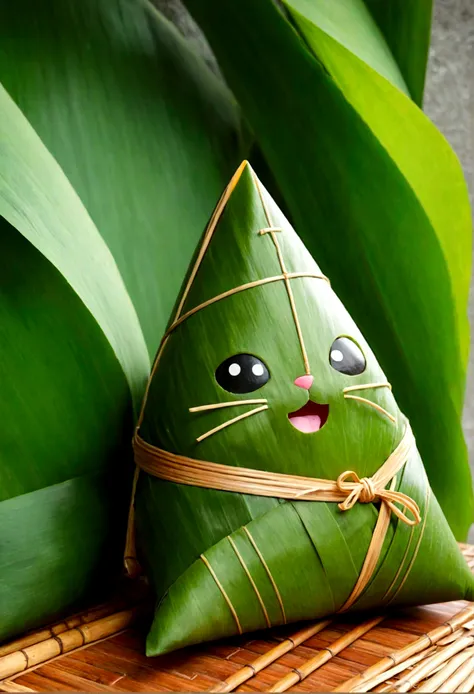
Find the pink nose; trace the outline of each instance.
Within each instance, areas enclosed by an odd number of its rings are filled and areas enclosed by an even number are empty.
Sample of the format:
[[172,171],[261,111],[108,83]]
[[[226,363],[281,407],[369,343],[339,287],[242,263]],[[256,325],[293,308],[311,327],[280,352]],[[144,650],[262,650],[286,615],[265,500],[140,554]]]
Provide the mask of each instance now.
[[299,387],[304,389],[309,390],[313,383],[314,379],[315,378],[311,375],[305,375],[299,377],[295,379],[294,384]]

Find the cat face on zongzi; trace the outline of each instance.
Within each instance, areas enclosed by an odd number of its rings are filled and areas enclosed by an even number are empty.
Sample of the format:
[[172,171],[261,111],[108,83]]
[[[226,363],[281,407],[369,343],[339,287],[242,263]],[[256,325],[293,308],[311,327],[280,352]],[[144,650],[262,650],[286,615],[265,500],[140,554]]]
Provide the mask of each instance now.
[[[271,216],[271,226],[249,170],[244,171],[223,212],[191,286],[180,315],[192,314],[171,332],[150,387],[146,415],[142,431],[145,438],[156,445],[195,458],[242,466],[333,479],[349,465],[363,475],[372,474],[398,443],[404,425],[387,380],[365,340],[317,266],[270,197],[264,199]],[[231,294],[192,313],[195,308],[227,291],[268,278],[278,278]]]

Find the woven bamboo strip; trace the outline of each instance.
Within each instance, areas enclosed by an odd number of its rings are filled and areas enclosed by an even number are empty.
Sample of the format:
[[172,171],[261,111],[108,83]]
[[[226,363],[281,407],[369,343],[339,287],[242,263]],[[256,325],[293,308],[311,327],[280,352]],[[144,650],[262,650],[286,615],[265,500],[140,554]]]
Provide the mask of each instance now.
[[430,655],[432,655],[437,646],[433,646],[425,651],[412,657],[387,671],[371,679],[364,682],[364,684],[357,688],[352,689],[352,692],[365,692],[373,689],[377,691],[375,688],[382,684],[386,684],[388,680],[390,680],[397,675],[409,669]]
[[381,622],[385,616],[379,616],[364,622],[335,640],[330,646],[324,648],[315,656],[307,661],[299,668],[294,670],[271,686],[270,692],[282,692],[286,691],[303,680],[328,661],[370,630]]
[[122,611],[83,625],[74,627],[55,636],[40,642],[21,649],[0,658],[0,679],[5,679],[21,673],[39,664],[45,663],[55,657],[92,643],[115,634],[132,624],[141,612],[142,608],[136,607],[131,609]]
[[[455,671],[464,661],[474,656],[474,651],[473,647],[453,656],[448,653],[447,658],[452,658],[446,663],[440,661],[439,653],[445,653],[446,649],[440,650],[439,646],[446,646],[468,635],[465,630],[460,629],[453,633],[454,638],[448,637],[439,641],[437,645],[427,649],[400,664],[369,680],[365,680],[359,687],[352,688],[351,692],[384,691],[398,691],[397,682],[392,681],[394,676],[409,670],[413,670],[413,666],[422,661],[426,664],[427,676],[438,677],[442,685],[442,691],[447,691],[446,686],[451,673]],[[470,671],[466,669],[463,677],[457,676],[450,691],[455,691],[455,687],[463,681]],[[428,684],[429,680],[425,679],[421,687],[422,691],[436,691],[437,684],[433,690]],[[406,676],[411,681],[413,676]],[[467,647],[462,644],[461,649]],[[437,655],[437,660],[433,657]]]
[[0,691],[5,692],[32,692],[36,690],[34,690],[24,685],[18,684],[16,682],[8,680],[4,680],[6,681],[0,682]]
[[223,682],[208,690],[210,692],[230,692],[284,655],[298,646],[302,643],[321,631],[332,622],[325,620],[297,632],[280,643],[271,649],[266,653],[260,656],[231,675]]
[[96,607],[70,617],[43,629],[26,635],[14,641],[8,643],[0,647],[0,658],[17,651],[54,637],[68,630],[110,615],[122,609],[126,606],[124,600],[117,600]]
[[372,690],[374,692],[389,692],[393,691],[393,680],[389,680],[388,682],[380,685]]
[[[370,691],[381,692],[413,691],[413,686],[418,691],[428,692],[435,691],[445,691],[445,683],[454,671],[467,660],[473,657],[472,648],[453,655],[448,653],[442,659],[441,656],[446,652],[445,648],[440,650],[436,645],[420,654],[389,670],[377,677],[366,682],[351,692],[366,692]],[[392,678],[399,672],[410,671],[410,674],[398,680]],[[415,668],[415,658],[421,663],[419,667]],[[423,673],[421,678],[417,675],[423,665]],[[376,682],[381,684],[375,686]],[[419,686],[414,686],[420,682]]]
[[431,657],[422,662],[412,670],[408,677],[404,677],[397,682],[395,689],[398,692],[407,692],[417,684],[433,673],[434,669],[439,665],[443,664],[453,656],[467,648],[474,643],[474,638],[471,636],[467,636],[456,641],[440,650]]
[[367,681],[383,673],[426,649],[452,633],[465,623],[474,618],[474,605],[472,604],[457,614],[450,620],[417,639],[401,649],[386,656],[363,672],[353,677],[339,685],[334,691],[339,692],[365,691],[360,687],[364,687]]
[[472,655],[468,659],[457,668],[450,677],[443,682],[442,685],[437,691],[450,692],[455,692],[457,689],[474,670],[474,656]]
[[471,632],[467,633],[465,628],[460,628],[455,631],[443,639],[439,640],[437,644],[439,646],[444,646],[448,645],[462,636],[471,635]]
[[[7,691],[17,691],[14,687],[22,687],[25,686],[17,682],[17,679],[29,674],[41,668],[46,665],[50,665],[54,663],[58,660],[67,658],[71,654],[75,656],[78,653],[93,646],[95,646],[109,640],[110,637],[116,637],[128,631],[129,627],[128,626],[123,629],[111,635],[106,635],[103,637],[83,645],[68,652],[64,652],[56,655],[45,662],[40,662],[16,674],[5,680],[0,680],[0,693],[6,682],[6,686],[11,688]],[[18,691],[23,691],[23,690],[18,689]],[[28,690],[31,691],[38,691],[36,690]]]
[[[362,688],[358,691],[368,692],[369,690],[375,692],[394,692],[396,687],[397,681],[396,677],[392,677],[385,680],[378,686],[370,690],[370,685],[365,688]],[[416,656],[419,661],[427,658],[426,654],[429,650],[431,658],[431,656],[436,649],[436,646]],[[429,674],[434,674],[442,669],[443,665],[439,665]],[[413,665],[404,668],[406,670],[399,670],[402,672],[413,669]],[[400,665],[403,667],[408,661],[406,661]],[[388,670],[385,674],[386,677],[388,677]],[[383,675],[379,678],[382,680]]]
[[474,545],[469,544],[465,543],[457,543],[460,548],[466,560],[470,558],[474,558]]
[[458,692],[470,692],[473,690],[474,686],[474,672],[472,672],[458,687],[455,691]]
[[[425,667],[426,674],[423,675],[423,683],[418,687],[415,686],[415,689],[420,689],[424,686],[425,678],[431,677],[442,671],[446,662],[436,663],[433,658],[441,652],[436,647],[422,652],[419,663]],[[397,692],[401,691],[398,687],[403,687],[402,682],[409,682],[407,691],[413,691],[412,675],[415,671],[415,679],[418,671],[414,665],[410,667],[405,669],[402,673],[410,673],[399,679],[386,679],[385,683],[372,690],[376,692]],[[368,692],[371,686],[368,683],[366,686],[362,686],[356,691],[361,692]],[[388,670],[385,674],[386,678],[388,675]],[[429,650],[430,654],[426,655]],[[384,676],[383,674],[380,679]]]
[[424,692],[435,692],[442,687],[442,691],[445,691],[444,684],[458,669],[461,666],[474,655],[474,648],[467,648],[462,652],[457,654],[441,667],[438,671],[427,678],[425,674],[424,680],[421,686]]

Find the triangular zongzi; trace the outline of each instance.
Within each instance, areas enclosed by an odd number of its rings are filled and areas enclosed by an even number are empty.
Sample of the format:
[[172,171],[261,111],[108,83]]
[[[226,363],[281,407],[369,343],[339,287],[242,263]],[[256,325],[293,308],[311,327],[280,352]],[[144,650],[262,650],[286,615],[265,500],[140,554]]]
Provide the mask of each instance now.
[[195,643],[303,619],[315,619],[332,613],[390,605],[426,603],[472,596],[474,581],[430,487],[408,422],[398,409],[392,389],[365,340],[332,289],[329,282],[245,161],[226,189],[203,236],[156,359],[135,440],[135,457],[139,473],[135,499],[137,534],[159,602],[147,642],[147,653],[155,655]]

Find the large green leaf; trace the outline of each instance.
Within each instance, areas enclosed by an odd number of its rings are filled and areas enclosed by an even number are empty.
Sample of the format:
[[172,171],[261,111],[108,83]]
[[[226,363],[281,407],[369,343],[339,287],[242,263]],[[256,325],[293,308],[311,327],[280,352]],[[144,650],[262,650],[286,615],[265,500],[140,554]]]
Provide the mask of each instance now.
[[106,245],[61,169],[2,86],[0,87],[0,215],[25,236],[59,271],[75,291],[92,314],[109,341],[124,371],[137,406],[141,397],[149,366],[148,358],[139,322],[116,265]]
[[47,619],[109,579],[118,566],[110,561],[121,556],[117,546],[123,539],[123,524],[126,508],[124,492],[128,478],[133,411],[131,393],[137,407],[150,364],[139,322],[112,256],[63,172],[4,89],[0,87],[0,419],[3,425],[0,440],[0,612],[1,616],[0,639]]
[[122,486],[110,471],[95,472],[4,501],[0,505],[1,542],[0,547],[0,605],[2,617],[0,624],[0,641],[5,639],[72,611],[78,600],[85,600],[89,606],[92,600],[105,599],[110,595],[111,585],[120,571],[121,553],[123,546],[123,511],[127,503]]
[[384,38],[367,8],[363,0],[339,0],[335,2],[331,0],[296,0],[285,3],[288,8],[296,9],[303,16],[309,19],[362,60],[390,81],[401,90],[408,94],[408,90],[398,66],[391,53]]
[[[469,259],[471,251],[471,216],[466,185],[459,161],[444,137],[414,103],[388,84],[374,62],[359,60],[349,43],[342,41],[337,30],[343,23],[328,26],[325,7],[318,2],[308,7],[306,0],[287,0],[286,5],[309,47],[326,67],[344,95],[362,117],[400,170],[420,201],[440,241],[449,267],[458,321],[462,352],[466,363],[469,350],[469,325],[467,319],[467,303],[471,276]],[[348,0],[357,6],[360,0]],[[367,32],[372,24],[367,21]]]
[[182,36],[148,4],[139,0],[45,0],[39,9],[34,0],[21,0],[15,3],[0,3],[0,78],[67,175],[114,256],[139,317],[150,354],[154,353],[194,248],[214,204],[237,162],[238,118],[235,104],[225,86],[188,47]]
[[427,62],[429,49],[433,0],[364,0],[385,37],[388,44],[396,60],[413,99],[418,105],[422,104]]
[[[120,452],[120,448],[131,436],[131,409],[129,389],[121,368],[107,340],[92,316],[64,278],[21,234],[0,217],[1,280],[0,321],[2,325],[0,375],[2,393],[0,412],[3,433],[0,438],[0,500],[25,493],[103,468]],[[125,448],[117,460],[117,475],[121,475],[119,460],[124,458]]]
[[[369,89],[361,85],[360,103],[371,94],[381,98],[380,91],[396,93],[403,118],[392,137],[383,126],[373,128],[367,110],[382,111],[382,104],[370,102],[360,114],[358,100],[350,103],[343,84],[331,76],[319,56],[315,56],[270,0],[242,0],[238,5],[228,0],[187,0],[187,5],[201,25],[273,171],[300,235],[333,282],[334,287],[371,343],[394,387],[401,407],[411,419],[431,483],[457,536],[463,537],[472,520],[471,481],[460,420],[464,387],[467,337],[466,306],[470,240],[465,185],[454,158],[446,155],[445,145],[419,116],[417,134],[446,164],[441,171],[424,163],[426,178],[439,177],[431,189],[435,197],[444,186],[451,191],[444,211],[435,201],[425,210],[428,183],[423,182],[418,190],[413,183],[420,174],[417,163],[402,169],[404,139],[414,137],[405,123],[411,118],[408,99],[385,80],[374,81]],[[346,69],[357,70],[361,81],[377,74],[356,57],[344,55]],[[392,119],[387,110],[396,97],[385,98],[384,117]],[[453,235],[452,229],[460,215],[462,224]],[[341,46],[332,39],[333,57]]]
[[[132,414],[130,390],[120,364],[106,337],[93,316],[59,271],[20,233],[0,216],[0,380],[1,384],[0,415],[2,430],[0,441],[0,615],[0,638],[4,638],[42,621],[50,620],[56,611],[65,609],[108,579],[117,566],[110,559],[121,556],[117,545],[123,541],[123,524],[126,508],[123,490],[128,478]],[[26,198],[25,181],[18,175],[15,182]],[[30,211],[26,203],[19,210],[26,218]],[[42,190],[46,202],[49,192],[46,185]],[[51,228],[54,228],[54,211],[50,212]],[[48,181],[49,170],[44,167],[44,181]],[[37,214],[37,226],[41,229],[41,215]],[[85,276],[89,268],[81,266]]]

